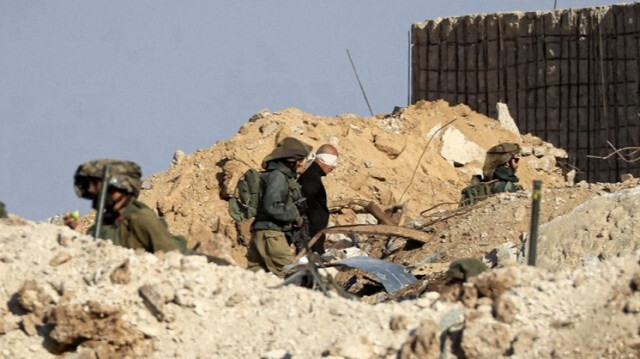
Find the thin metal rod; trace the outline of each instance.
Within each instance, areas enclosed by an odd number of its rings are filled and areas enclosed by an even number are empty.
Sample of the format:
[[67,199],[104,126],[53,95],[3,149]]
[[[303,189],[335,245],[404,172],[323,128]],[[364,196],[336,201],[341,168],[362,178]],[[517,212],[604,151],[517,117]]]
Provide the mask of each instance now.
[[101,190],[99,196],[98,209],[97,207],[95,230],[94,237],[99,238],[100,233],[102,224],[107,193],[108,188],[108,184],[111,176],[110,165],[105,165],[103,169],[102,181],[102,185]]
[[408,72],[407,91],[407,106],[411,106],[411,86],[412,66],[411,68],[412,62],[412,52],[411,35],[411,31],[408,31],[408,69],[407,74]]
[[539,180],[534,180],[533,183],[532,204],[531,217],[531,225],[529,242],[529,246],[528,265],[535,266],[536,262],[537,253],[537,238],[539,218],[540,207],[541,193],[542,182]]
[[554,0],[554,10],[556,10],[557,6],[557,0]]
[[362,92],[367,105],[371,116],[374,116],[370,105],[363,87],[362,85],[359,77],[354,63],[351,57],[349,50],[347,48],[347,53],[351,64],[353,69],[359,85]]

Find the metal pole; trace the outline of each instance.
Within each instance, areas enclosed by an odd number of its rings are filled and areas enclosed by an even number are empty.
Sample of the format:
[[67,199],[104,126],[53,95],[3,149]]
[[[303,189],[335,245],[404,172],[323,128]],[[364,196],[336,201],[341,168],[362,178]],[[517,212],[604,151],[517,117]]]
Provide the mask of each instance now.
[[407,106],[411,106],[411,76],[412,70],[411,66],[412,56],[411,32],[412,31],[408,31],[408,80],[407,85],[408,93],[407,102]]
[[360,80],[353,61],[350,54],[349,50],[347,48],[347,53],[353,69],[363,95],[369,110],[371,116],[374,116],[372,111],[370,105],[363,87]]
[[533,185],[532,201],[531,220],[531,225],[529,243],[529,248],[528,265],[535,266],[536,261],[537,243],[537,235],[538,229],[539,217],[541,194],[541,190],[542,182],[539,180],[534,180]]
[[103,169],[102,181],[102,185],[99,196],[98,208],[97,209],[95,230],[94,237],[98,239],[100,232],[101,228],[103,219],[105,203],[107,194],[108,186],[109,181],[111,176],[110,165],[105,165]]
[[556,10],[557,6],[557,0],[554,0],[554,10]]

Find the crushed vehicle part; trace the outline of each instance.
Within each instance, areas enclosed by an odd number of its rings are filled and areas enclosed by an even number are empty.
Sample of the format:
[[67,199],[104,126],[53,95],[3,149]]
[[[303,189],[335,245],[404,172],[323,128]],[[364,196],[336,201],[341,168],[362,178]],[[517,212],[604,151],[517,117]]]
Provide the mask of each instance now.
[[405,269],[402,265],[378,259],[367,257],[353,257],[330,264],[333,266],[336,265],[341,265],[362,270],[373,275],[377,280],[381,282],[387,292],[391,294],[410,284],[414,283],[417,279],[414,275]]

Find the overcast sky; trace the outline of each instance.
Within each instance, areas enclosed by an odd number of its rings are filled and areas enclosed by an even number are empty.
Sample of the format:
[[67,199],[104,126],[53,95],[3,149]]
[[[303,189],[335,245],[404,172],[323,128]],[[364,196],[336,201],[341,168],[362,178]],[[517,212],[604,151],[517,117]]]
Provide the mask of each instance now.
[[[142,165],[144,177],[166,170],[176,149],[189,153],[212,146],[218,141],[230,138],[251,115],[265,108],[274,111],[294,107],[313,114],[331,116],[350,112],[363,116],[369,113],[346,53],[349,48],[374,113],[388,113],[396,106],[407,106],[407,60],[408,32],[413,23],[435,18],[470,14],[553,9],[554,0],[437,0],[376,1],[370,0],[277,1],[123,0],[96,1],[82,0],[72,1],[0,0],[0,200],[6,203],[9,212],[37,221],[75,209],[84,214],[90,210],[90,202],[76,198],[72,186],[72,176],[78,165],[87,160],[106,157],[133,160]],[[559,8],[573,8],[620,3],[605,0],[557,0]]]

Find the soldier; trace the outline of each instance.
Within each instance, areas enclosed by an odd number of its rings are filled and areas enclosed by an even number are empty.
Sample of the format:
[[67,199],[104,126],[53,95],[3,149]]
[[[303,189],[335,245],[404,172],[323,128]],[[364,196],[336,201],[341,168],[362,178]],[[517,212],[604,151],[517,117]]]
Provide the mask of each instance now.
[[251,227],[252,234],[248,254],[248,269],[254,271],[261,269],[282,276],[282,268],[286,265],[292,263],[295,258],[294,250],[286,235],[291,233],[296,225],[301,225],[302,219],[295,203],[302,198],[300,187],[296,181],[297,172],[310,152],[312,147],[292,137],[287,137],[279,143],[275,149],[263,160],[262,166],[265,171],[261,176],[262,186],[261,196],[254,221]]
[[[331,172],[337,167],[338,161],[338,152],[336,148],[329,144],[324,144],[318,149],[309,166],[301,175],[298,181],[302,188],[302,193],[306,200],[306,213],[302,213],[307,217],[309,225],[309,237],[312,237],[320,231],[327,227],[329,219],[329,210],[327,206],[327,196],[325,188],[322,182],[322,178]],[[324,254],[324,249],[325,235],[323,234],[310,249],[319,254]]]
[[[103,218],[99,233],[95,233],[96,225],[90,227],[87,233],[99,238],[111,240],[114,244],[133,249],[141,248],[149,252],[178,250],[186,252],[186,245],[184,238],[172,235],[168,230],[165,222],[156,215],[148,206],[137,200],[141,186],[141,169],[135,162],[109,159],[100,159],[81,164],[77,169],[74,176],[74,188],[78,197],[92,200],[92,208],[98,210],[100,194],[103,186],[102,179],[104,167],[109,164],[111,174],[108,180],[108,186],[104,206]],[[66,214],[63,220],[65,224],[82,234],[82,227],[80,221]]]
[[515,143],[502,143],[493,147],[488,150],[483,171],[486,180],[491,180],[492,184],[491,193],[510,192],[515,192],[523,188],[518,184],[519,180],[515,174],[518,167],[519,167],[520,155],[521,150],[519,145]]
[[6,210],[5,204],[4,203],[0,201],[0,218],[7,218],[8,216]]

